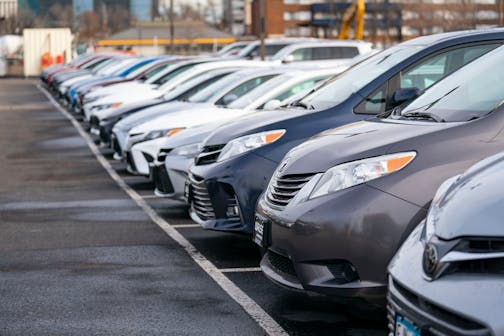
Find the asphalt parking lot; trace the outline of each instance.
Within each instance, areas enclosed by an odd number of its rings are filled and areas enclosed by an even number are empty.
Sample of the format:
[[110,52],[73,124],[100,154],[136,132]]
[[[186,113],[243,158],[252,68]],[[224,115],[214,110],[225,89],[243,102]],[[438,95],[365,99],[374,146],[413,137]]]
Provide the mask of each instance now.
[[319,297],[310,297],[282,289],[269,282],[258,269],[259,253],[248,237],[202,230],[190,220],[185,205],[153,197],[153,187],[146,178],[128,175],[123,163],[113,161],[109,149],[101,148],[101,153],[121,179],[166,222],[183,237],[218,271],[216,277],[223,276],[228,279],[259,307],[262,313],[254,316],[207,272],[194,259],[177,241],[173,240],[131,196],[111,177],[74,126],[37,87],[37,80],[5,79],[0,81],[0,273],[0,335],[262,335],[266,333],[258,321],[263,315],[278,323],[280,330],[292,335],[386,335],[385,321],[362,313],[351,312],[349,308]]

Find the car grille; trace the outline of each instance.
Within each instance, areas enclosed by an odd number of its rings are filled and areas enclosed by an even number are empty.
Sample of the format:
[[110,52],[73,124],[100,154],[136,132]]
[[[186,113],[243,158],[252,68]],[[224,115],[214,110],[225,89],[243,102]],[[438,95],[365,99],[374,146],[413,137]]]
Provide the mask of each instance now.
[[315,174],[311,173],[308,174],[275,175],[271,181],[267,193],[267,199],[269,203],[279,208],[283,208],[288,205],[290,201],[294,198],[303,186],[310,181],[310,180]]
[[[422,328],[422,335],[452,335],[456,336],[475,335],[489,335],[491,334],[487,328],[479,323],[451,312],[425,299],[410,291],[396,281],[392,280],[393,288],[397,290],[411,305],[422,311],[423,317],[419,316],[405,316],[410,320]],[[401,302],[396,296],[389,293],[387,309],[387,316],[389,329],[394,333],[395,325],[395,317],[398,310],[406,309]],[[433,321],[443,321],[443,325],[439,325]],[[418,313],[413,315],[419,315]]]
[[225,145],[213,145],[211,146],[205,146],[202,150],[200,154],[195,158],[195,164],[197,165],[201,165],[210,164],[216,162],[218,157],[222,151]]
[[205,182],[202,178],[193,174],[189,174],[189,179],[191,186],[191,192],[190,190],[191,198],[191,204],[193,209],[200,219],[204,220],[208,220],[215,219],[215,214]]
[[159,166],[154,166],[152,169],[152,178],[156,189],[161,192],[166,194],[173,193],[174,189],[170,179],[167,173],[166,168],[163,164]]
[[289,258],[274,252],[270,250],[269,249],[267,253],[268,255],[268,260],[271,265],[278,270],[284,273],[292,276],[297,277],[292,261]]
[[339,284],[345,284],[354,281],[358,281],[359,277],[353,265],[347,261],[343,260],[327,265],[328,270],[330,271],[334,278],[334,281]]
[[168,148],[164,148],[160,149],[157,157],[157,161],[160,162],[165,162],[166,160],[166,156],[174,149]]
[[99,128],[99,126],[100,122],[98,117],[94,115],[93,114],[90,118],[89,123],[92,128]]
[[114,136],[112,138],[111,146],[114,151],[120,155],[122,154],[122,150],[119,143],[118,139]]
[[131,170],[135,172],[137,171],[136,166],[134,162],[132,153],[129,151],[127,152],[126,153],[126,163],[130,166]]

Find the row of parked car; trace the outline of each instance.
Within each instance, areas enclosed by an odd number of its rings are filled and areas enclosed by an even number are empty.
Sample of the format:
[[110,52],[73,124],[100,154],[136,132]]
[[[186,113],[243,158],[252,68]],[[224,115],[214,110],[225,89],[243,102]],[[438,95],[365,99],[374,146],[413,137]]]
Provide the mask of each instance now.
[[[86,55],[65,66],[45,70],[41,78],[69,109],[89,122],[90,130],[103,145],[112,147],[115,159],[126,161],[130,172],[151,178],[158,196],[188,203],[191,218],[205,229],[249,234],[262,251],[261,270],[273,282],[294,290],[322,294],[348,303],[387,308],[390,332],[395,335],[504,335],[504,323],[501,318],[504,262],[504,229],[499,226],[504,209],[503,172],[504,162],[504,28],[438,34],[417,38],[378,52],[364,41],[267,40],[268,62],[252,61],[258,42],[233,44],[214,57],[183,58],[174,56],[143,58],[111,54]],[[316,60],[312,55],[327,55]]]

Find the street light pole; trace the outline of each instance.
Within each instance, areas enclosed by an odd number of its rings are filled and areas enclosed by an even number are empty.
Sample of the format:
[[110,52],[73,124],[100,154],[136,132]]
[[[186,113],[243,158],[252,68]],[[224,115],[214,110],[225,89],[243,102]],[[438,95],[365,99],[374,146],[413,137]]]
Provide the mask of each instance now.
[[265,5],[264,0],[259,0],[260,28],[260,56],[262,61],[266,60],[265,59],[266,54],[265,43],[265,33],[266,28],[265,15]]
[[500,26],[504,26],[504,0],[499,0],[499,24]]
[[174,7],[173,0],[170,0],[169,18],[170,40],[170,54],[174,55]]

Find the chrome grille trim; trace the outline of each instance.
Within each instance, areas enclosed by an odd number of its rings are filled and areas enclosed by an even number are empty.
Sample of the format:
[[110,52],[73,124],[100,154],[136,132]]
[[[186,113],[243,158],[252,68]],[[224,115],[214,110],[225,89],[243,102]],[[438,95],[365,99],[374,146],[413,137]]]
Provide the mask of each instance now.
[[292,174],[280,175],[277,173],[272,179],[269,186],[266,194],[266,198],[268,202],[278,208],[283,208],[288,205],[291,200],[296,196],[303,186],[311,180],[316,173],[300,174]]

